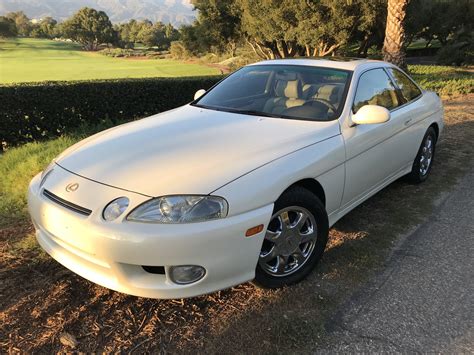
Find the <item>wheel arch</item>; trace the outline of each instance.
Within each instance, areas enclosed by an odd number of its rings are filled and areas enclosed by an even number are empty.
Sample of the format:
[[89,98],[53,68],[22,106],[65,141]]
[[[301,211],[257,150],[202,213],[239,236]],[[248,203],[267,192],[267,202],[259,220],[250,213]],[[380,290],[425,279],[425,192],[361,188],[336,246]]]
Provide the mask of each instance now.
[[433,127],[433,128],[435,131],[436,135],[436,139],[438,139],[440,131],[439,132],[439,127],[438,123],[434,122],[427,128]]
[[312,178],[307,178],[297,181],[289,186],[285,191],[295,186],[298,186],[306,189],[311,192],[319,198],[323,205],[324,206],[326,207],[326,195],[323,186],[316,179]]

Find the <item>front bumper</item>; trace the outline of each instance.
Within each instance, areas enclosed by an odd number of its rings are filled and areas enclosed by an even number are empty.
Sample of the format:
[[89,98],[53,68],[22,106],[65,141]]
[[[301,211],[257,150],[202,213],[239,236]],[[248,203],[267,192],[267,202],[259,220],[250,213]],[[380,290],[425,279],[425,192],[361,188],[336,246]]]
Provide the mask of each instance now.
[[[120,292],[138,296],[154,298],[179,298],[197,296],[236,285],[254,278],[255,270],[264,236],[263,232],[248,238],[244,236],[247,229],[260,224],[264,224],[264,231],[272,213],[273,204],[252,211],[218,220],[199,223],[172,225],[137,223],[124,220],[109,222],[104,221],[101,215],[103,207],[114,198],[125,196],[130,198],[131,204],[124,216],[136,205],[148,199],[148,197],[103,185],[78,176],[56,166],[56,171],[46,181],[45,185],[40,188],[40,175],[36,176],[30,184],[28,195],[29,212],[36,230],[36,237],[43,249],[57,261],[75,273],[95,283]],[[200,281],[186,285],[175,284],[169,277],[169,268],[176,265],[198,265],[206,268],[206,274]],[[44,188],[79,205],[90,207],[92,213],[88,216],[84,216],[53,202],[43,195]],[[63,192],[65,186],[72,180],[79,183],[81,188],[73,194]],[[166,274],[154,274],[143,270],[142,266],[163,266]]]

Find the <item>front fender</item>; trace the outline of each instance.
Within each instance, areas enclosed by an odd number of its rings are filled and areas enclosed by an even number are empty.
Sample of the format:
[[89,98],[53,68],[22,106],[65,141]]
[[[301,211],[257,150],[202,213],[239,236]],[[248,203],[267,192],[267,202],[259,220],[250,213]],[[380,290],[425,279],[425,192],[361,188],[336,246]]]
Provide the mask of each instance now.
[[344,169],[345,153],[342,135],[337,135],[320,142],[303,148],[266,164],[213,191],[212,194],[222,196],[229,202],[229,216],[236,215],[274,203],[285,190],[298,181],[309,178],[314,178],[322,185],[326,196],[326,209],[329,215],[339,208],[342,197],[344,182]]

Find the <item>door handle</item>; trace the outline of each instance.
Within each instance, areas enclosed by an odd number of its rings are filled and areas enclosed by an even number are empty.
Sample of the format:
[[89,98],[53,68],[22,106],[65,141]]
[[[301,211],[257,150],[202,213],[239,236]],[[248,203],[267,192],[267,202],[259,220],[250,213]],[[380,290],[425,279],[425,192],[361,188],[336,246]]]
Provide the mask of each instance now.
[[409,119],[404,122],[405,127],[406,126],[408,126],[412,120],[412,118]]

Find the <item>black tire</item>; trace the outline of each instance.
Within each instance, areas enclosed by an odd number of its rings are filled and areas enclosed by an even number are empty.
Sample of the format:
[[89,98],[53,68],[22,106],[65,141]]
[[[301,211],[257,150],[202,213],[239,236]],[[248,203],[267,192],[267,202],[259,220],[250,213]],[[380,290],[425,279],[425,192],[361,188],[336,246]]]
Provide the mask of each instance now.
[[[433,127],[429,127],[424,136],[415,159],[412,166],[412,170],[406,177],[409,182],[416,184],[426,181],[428,177],[432,167],[434,161],[435,155],[435,151],[437,139],[436,131]],[[428,167],[424,166],[422,162],[422,158],[425,152],[426,145],[428,140],[431,140],[431,157],[429,161]]]
[[[290,221],[292,212],[295,217],[294,226],[301,210],[301,216],[305,216],[308,211],[307,222],[300,227],[291,227],[293,232],[291,237],[299,251],[295,255],[303,249],[311,247],[311,251],[308,251],[304,261],[297,267],[297,259],[293,255],[277,256],[278,259],[286,257],[290,260],[294,259],[293,266],[295,270],[288,274],[276,276],[267,270],[269,264],[263,262],[262,255],[265,254],[264,248],[266,248],[265,243],[272,244],[267,238],[268,233],[272,233],[270,223],[268,227],[262,249],[256,269],[256,274],[254,282],[257,286],[265,288],[279,288],[297,283],[304,279],[316,266],[323,254],[327,243],[329,230],[327,213],[321,201],[313,193],[306,189],[298,186],[295,186],[284,192],[275,204],[271,222],[277,219],[281,222],[278,218],[276,214],[280,211],[288,209],[286,216],[291,216],[285,220]],[[307,235],[312,240],[307,242],[300,242],[304,239],[296,240],[305,228],[307,229],[303,234]],[[290,242],[286,241],[285,245],[291,248]],[[291,223],[286,228],[286,232],[290,230]],[[283,244],[282,240],[278,239],[278,244]],[[273,247],[275,247],[277,242],[274,242]],[[291,266],[289,261],[287,267]],[[315,224],[316,230],[312,224]],[[303,258],[303,252],[300,257]],[[280,235],[283,235],[280,230]]]

